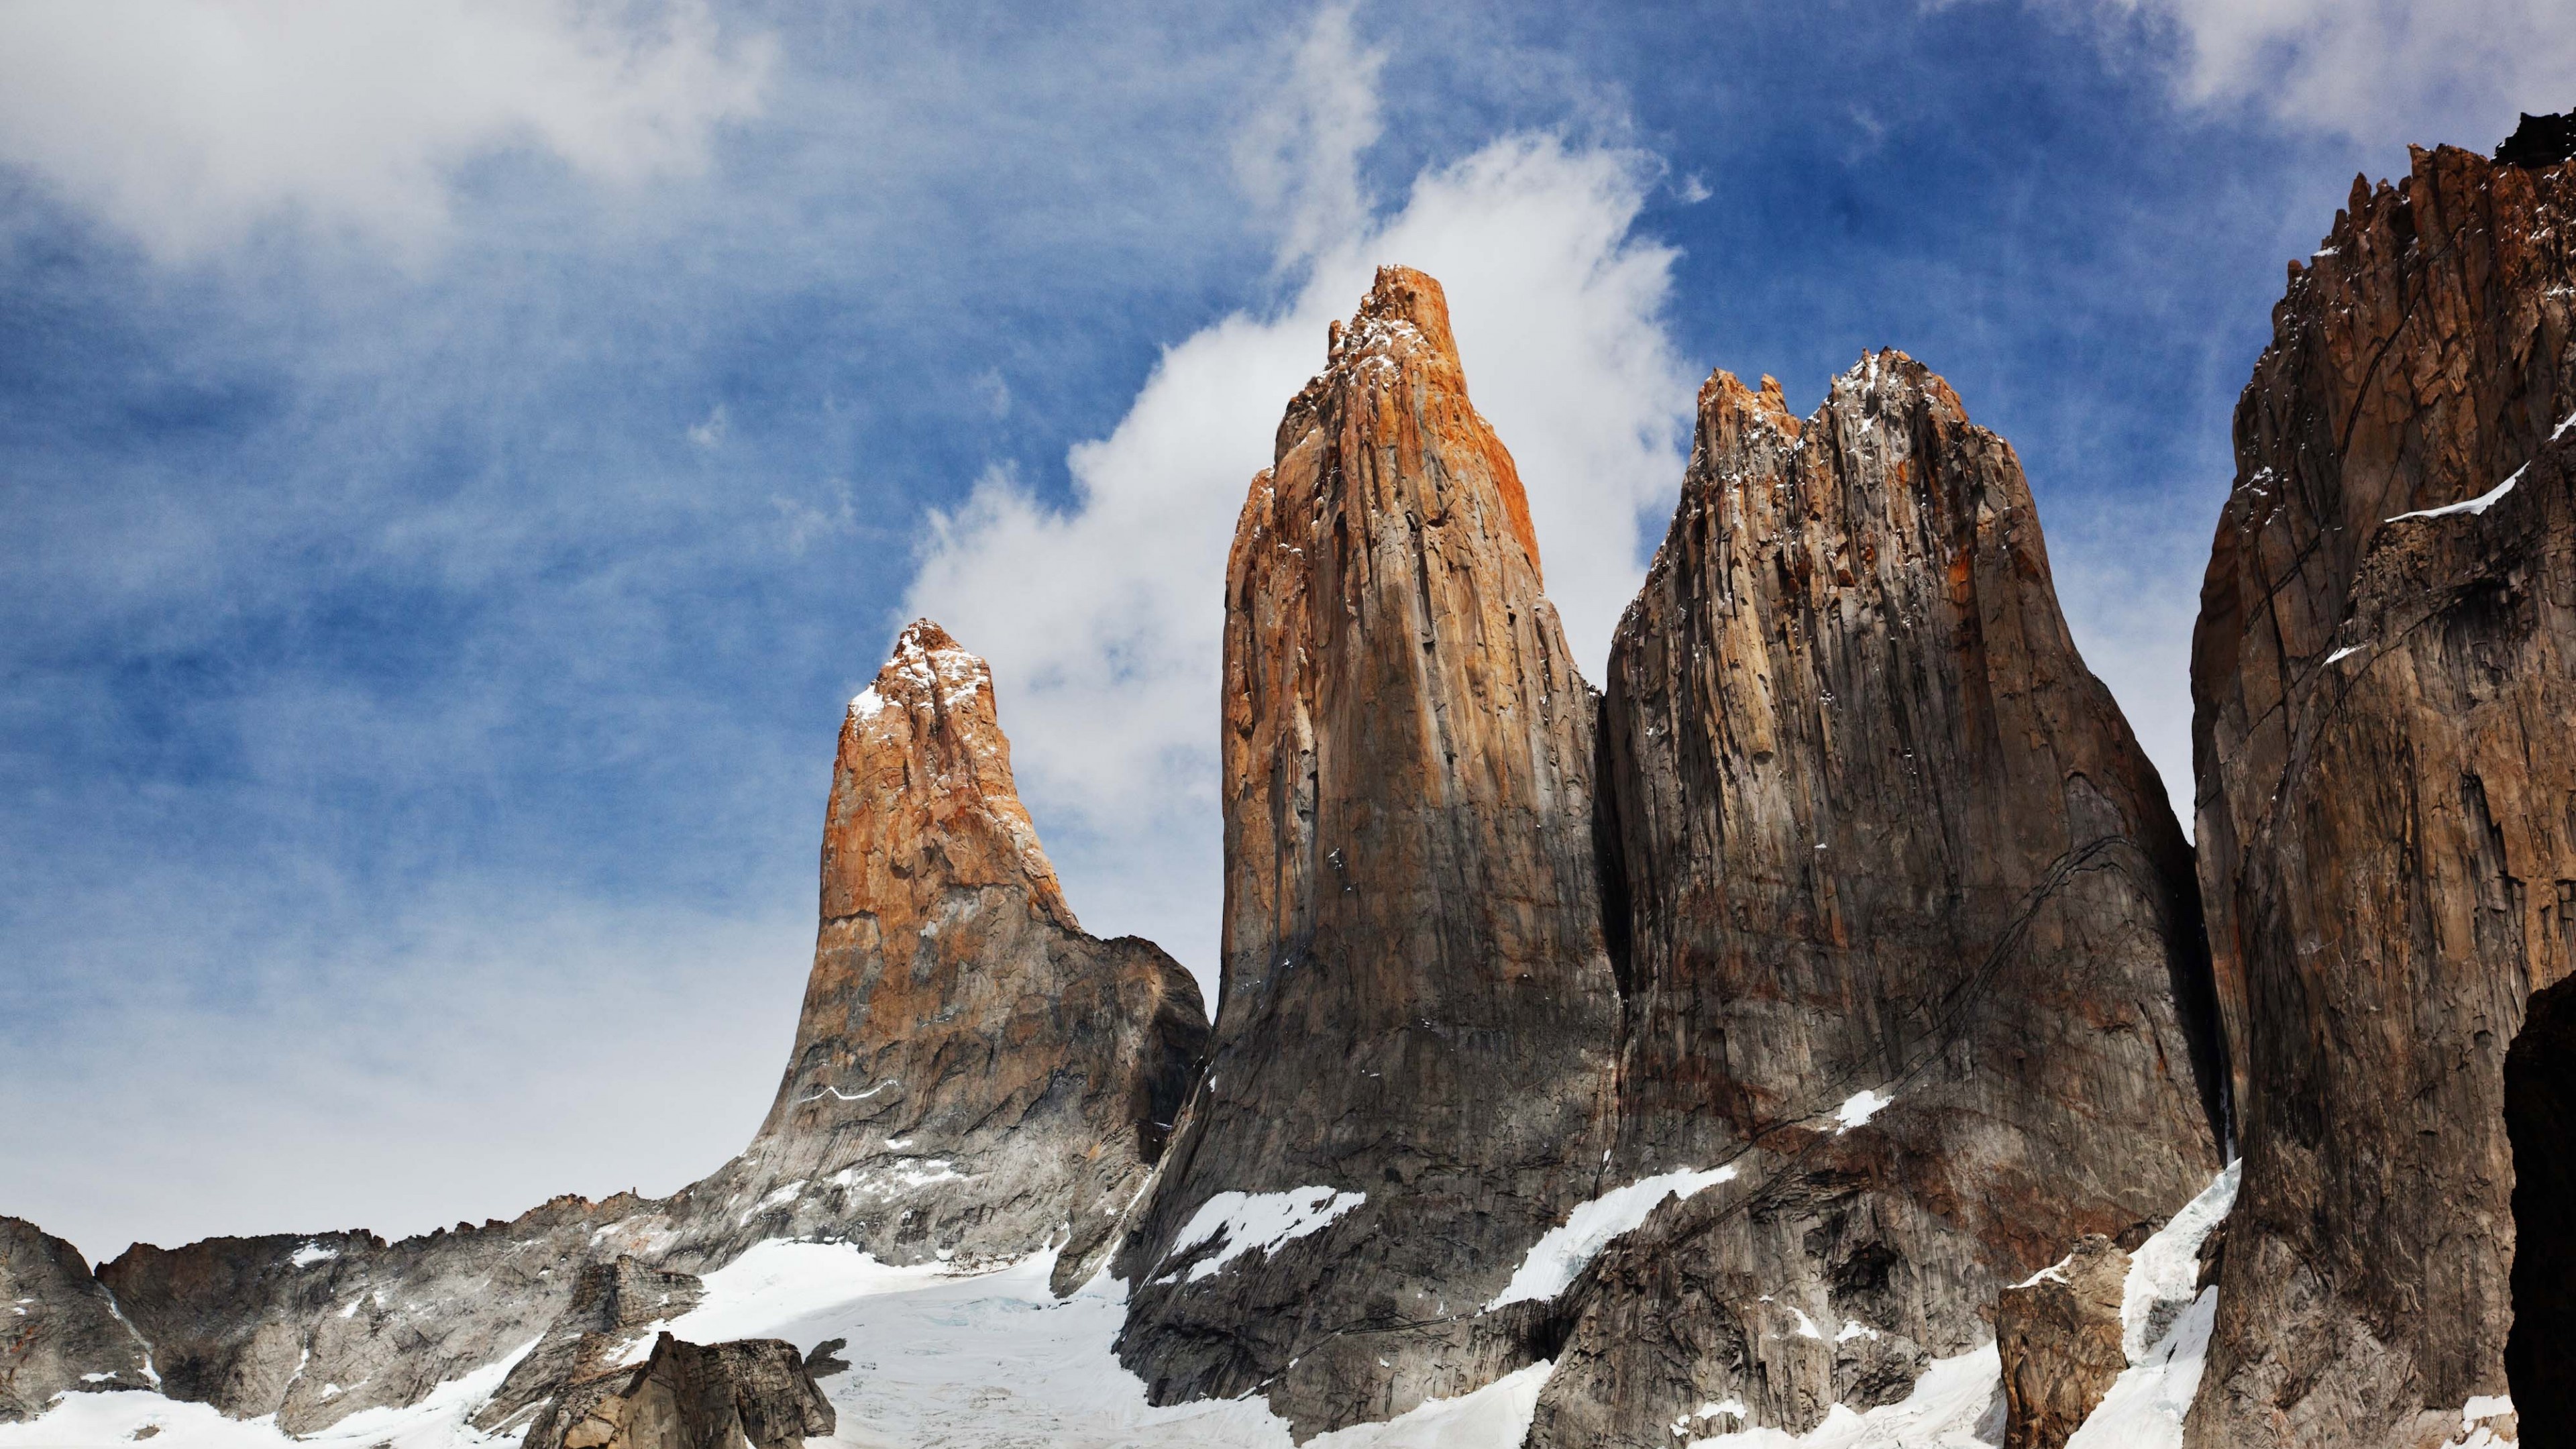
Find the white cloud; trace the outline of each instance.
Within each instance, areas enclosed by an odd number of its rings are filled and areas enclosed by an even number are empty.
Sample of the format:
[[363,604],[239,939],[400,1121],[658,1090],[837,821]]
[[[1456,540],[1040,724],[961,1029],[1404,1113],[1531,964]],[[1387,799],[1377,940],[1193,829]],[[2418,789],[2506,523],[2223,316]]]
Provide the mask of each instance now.
[[1303,284],[1274,314],[1231,316],[1170,348],[1112,435],[1071,450],[1074,506],[1053,511],[1005,473],[988,474],[963,510],[938,519],[907,606],[938,619],[992,662],[1020,782],[1087,926],[1146,933],[1203,973],[1214,965],[1217,906],[1216,744],[1226,554],[1249,478],[1268,463],[1284,404],[1323,361],[1326,324],[1351,312],[1381,261],[1416,265],[1444,282],[1472,395],[1519,462],[1541,544],[1546,581],[1582,667],[1597,682],[1617,615],[1633,595],[1680,482],[1693,383],[1660,322],[1675,253],[1629,233],[1657,170],[1630,153],[1572,148],[1549,136],[1513,136],[1417,178],[1401,211],[1381,219],[1345,209],[1373,123],[1346,125],[1340,108],[1372,113],[1374,101],[1341,93],[1347,76],[1373,73],[1371,60],[1326,53],[1352,45],[1345,11],[1327,10],[1297,60],[1297,139],[1272,146],[1276,165],[1305,178],[1303,210],[1283,227],[1283,257],[1312,259]]
[[2254,102],[2281,122],[2379,144],[2446,141],[2485,150],[2509,133],[2517,110],[2556,111],[2576,104],[2576,7],[2559,0],[2121,0],[2100,0],[2115,15],[2144,15],[2176,27],[2187,51],[2180,87],[2186,100],[2199,104]]
[[717,403],[704,421],[686,428],[686,437],[691,444],[702,450],[711,450],[721,445],[729,431],[729,418],[725,404]]
[[0,160],[35,170],[68,197],[134,235],[161,260],[188,259],[280,219],[361,234],[408,257],[435,245],[447,227],[451,177],[460,164],[506,148],[533,145],[587,176],[618,184],[701,168],[711,127],[754,112],[775,48],[765,36],[724,42],[701,0],[678,0],[656,7],[587,0],[417,0],[379,4],[314,3],[310,0],[21,0],[0,9]]

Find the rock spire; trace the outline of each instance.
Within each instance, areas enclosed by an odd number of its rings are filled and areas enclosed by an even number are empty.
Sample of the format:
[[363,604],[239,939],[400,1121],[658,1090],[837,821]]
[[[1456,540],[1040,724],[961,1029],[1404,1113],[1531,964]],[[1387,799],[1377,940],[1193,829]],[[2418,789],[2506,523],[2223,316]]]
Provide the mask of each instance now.
[[1646,1442],[1705,1403],[1740,1405],[1739,1424],[1809,1430],[1837,1403],[1859,1410],[1904,1397],[1926,1364],[1990,1340],[1997,1293],[2096,1233],[2135,1243],[2206,1186],[2219,1167],[2217,1046],[2190,854],[2159,781],[2106,690],[2084,667],[2060,614],[2032,499],[2010,445],[1971,423],[1950,387],[1911,357],[1888,350],[1864,357],[1801,422],[1768,378],[1757,391],[1720,372],[1701,391],[1695,448],[1672,527],[1614,638],[1602,733],[1601,818],[1627,992],[1615,1178],[1727,1170],[1730,1178],[1662,1208],[1597,1259],[1558,1302],[1568,1335],[1531,1436],[1540,1446]]
[[2355,187],[2320,251],[2291,270],[2274,332],[2235,413],[2236,483],[2217,528],[2193,646],[2200,873],[2239,1084],[2243,1183],[2227,1241],[2217,1320],[2187,1442],[2208,1449],[2298,1444],[2411,1445],[2457,1436],[2467,1401],[2505,1394],[2516,1172],[2505,1117],[2505,1062],[2532,995],[2576,962],[2576,489],[2576,164],[2509,165],[2448,147],[2416,152],[2407,178]]
[[1523,489],[1508,452],[1470,403],[1441,287],[1419,271],[1385,267],[1350,323],[1332,328],[1328,366],[1288,404],[1272,466],[1252,480],[1228,566],[1222,738],[1226,884],[1222,993],[1210,1070],[1143,1222],[1118,1261],[1135,1294],[1120,1353],[1160,1401],[1261,1390],[1302,1432],[1399,1413],[1427,1396],[1457,1394],[1535,1356],[1476,1311],[1507,1284],[1524,1250],[1592,1191],[1606,1139],[1617,994],[1601,930],[1591,830],[1593,693],[1577,675],[1542,579]]

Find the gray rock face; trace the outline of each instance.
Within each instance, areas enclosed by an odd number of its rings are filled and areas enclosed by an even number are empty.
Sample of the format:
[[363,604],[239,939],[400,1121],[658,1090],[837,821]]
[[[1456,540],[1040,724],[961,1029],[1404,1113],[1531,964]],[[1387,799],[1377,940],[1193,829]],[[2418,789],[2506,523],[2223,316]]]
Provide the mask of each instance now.
[[1476,1317],[1534,1241],[1591,1192],[1606,1144],[1617,995],[1601,932],[1590,818],[1593,694],[1576,674],[1541,578],[1522,489],[1508,454],[1470,404],[1438,283],[1403,268],[1383,268],[1351,324],[1331,329],[1329,366],[1292,401],[1242,513],[1228,572],[1223,736],[1226,893],[1222,992],[1211,1069],[1116,1268],[1133,1293],[1120,1353],[1158,1402],[1259,1390],[1302,1433],[1400,1412],[1427,1396],[1456,1394],[1536,1356],[1504,1317]]
[[150,1388],[154,1377],[148,1353],[76,1248],[20,1219],[0,1215],[0,1424],[34,1417],[62,1392]]
[[587,1263],[649,1246],[651,1234],[632,1220],[655,1205],[624,1195],[597,1203],[561,1197],[511,1222],[459,1228],[391,1243],[364,1232],[212,1239],[170,1250],[139,1244],[98,1272],[154,1355],[164,1394],[209,1403],[238,1418],[274,1413],[288,1433],[311,1433],[364,1408],[412,1404],[440,1383],[502,1358],[541,1334],[568,1306]]
[[611,1263],[595,1263],[582,1268],[571,1303],[528,1355],[518,1362],[472,1421],[487,1433],[503,1430],[553,1397],[567,1383],[594,1378],[621,1359],[650,1325],[679,1317],[703,1299],[703,1284],[696,1276],[646,1267],[623,1255]]
[[704,1346],[687,1343],[663,1332],[644,1363],[599,1374],[569,1384],[541,1410],[525,1436],[525,1449],[800,1449],[806,1437],[833,1434],[837,1416],[791,1344],[780,1340],[743,1340]]
[[2004,1289],[1998,1299],[1995,1330],[2007,1409],[2003,1449],[2060,1449],[2084,1422],[2128,1364],[2124,1349],[2122,1312],[2129,1256],[2108,1239],[2094,1234],[2082,1240],[2068,1258],[2027,1282]]
[[2243,1187],[2229,1226],[2216,1323],[2188,1441],[2203,1449],[2299,1444],[2413,1445],[2457,1435],[2464,1401],[2501,1393],[2516,1239],[2503,1067],[2531,994],[2576,966],[2576,450],[2576,164],[2524,169],[2448,148],[2418,153],[2401,185],[2360,185],[2311,267],[2297,265],[2235,422],[2238,481],[2221,518],[2203,591],[2193,661],[2200,859],[2218,976],[2241,1079]]
[[1903,1397],[1926,1362],[1985,1342],[1995,1297],[2086,1233],[2141,1235],[2194,1196],[2217,1168],[2218,1058],[2189,852],[2153,770],[2062,623],[2029,490],[2009,445],[1969,422],[1951,389],[1911,358],[1883,351],[1838,378],[1821,410],[1801,424],[1768,381],[1758,393],[1719,373],[1701,393],[1695,451],[1672,528],[1615,638],[1602,733],[1602,824],[1627,990],[1615,1180],[1728,1166],[1735,1176],[1664,1208],[1606,1251],[1557,1303],[1569,1336],[1538,1408],[1534,1445],[1649,1444],[1704,1402],[1741,1401],[1752,1423],[1805,1431],[1838,1402],[1860,1409]]

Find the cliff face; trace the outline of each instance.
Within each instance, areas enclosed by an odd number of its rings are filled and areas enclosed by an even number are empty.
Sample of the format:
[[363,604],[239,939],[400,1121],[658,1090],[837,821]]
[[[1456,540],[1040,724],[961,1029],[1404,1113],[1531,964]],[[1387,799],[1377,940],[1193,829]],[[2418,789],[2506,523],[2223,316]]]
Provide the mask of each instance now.
[[1672,529],[1615,637],[1602,736],[1602,837],[1624,911],[1627,999],[1616,1176],[1730,1168],[1734,1176],[1664,1208],[1598,1258],[1559,1301],[1572,1333],[1540,1404],[1534,1444],[1646,1443],[1702,1404],[1735,1402],[1752,1423],[1807,1430],[1837,1402],[1859,1409],[1903,1397],[1925,1364],[1988,1340],[1997,1293],[2095,1232],[2135,1244],[2217,1172],[2218,1052],[2189,853],[2155,774],[2103,686],[2086,670],[2061,619],[2028,486],[2007,443],[1970,423],[1947,384],[1901,353],[1880,352],[1844,374],[1809,420],[1721,372],[1702,391],[1695,451]]
[[1159,1401],[1262,1390],[1301,1433],[1402,1411],[1426,1396],[1456,1394],[1533,1355],[1475,1314],[1510,1278],[1525,1248],[1590,1193],[1605,1149],[1617,997],[1601,930],[1590,821],[1593,694],[1576,674],[1542,582],[1524,496],[1510,457],[1469,402],[1439,285],[1419,272],[1386,267],[1349,325],[1332,329],[1329,366],[1292,401],[1278,431],[1274,466],[1254,479],[1230,557],[1224,671],[1223,773],[1226,883],[1222,996],[1210,1069],[1145,1217],[1117,1260],[1134,1293],[1120,1354]]
[[1058,1242],[1065,1287],[1088,1275],[1160,1152],[1198,1068],[1208,1029],[1195,983],[1175,961],[1141,938],[1100,941],[1081,932],[1016,794],[986,666],[927,620],[908,626],[872,687],[853,701],[844,725],[823,843],[821,927],[794,1050],[772,1110],[746,1153],[692,1193],[725,1199],[738,1222],[704,1211],[686,1236],[735,1249],[766,1237],[843,1236],[890,1262],[1007,1260]]
[[151,1363],[142,1342],[119,1317],[116,1306],[76,1248],[21,1219],[0,1216],[0,1424],[36,1417],[58,1394],[88,1390],[148,1388],[154,1380]]
[[2514,1174],[2503,1109],[2503,1064],[2533,990],[2569,973],[2576,924],[2576,525],[2572,523],[2576,166],[2524,169],[2450,149],[2418,153],[2403,183],[2356,189],[2312,265],[2297,265],[2235,422],[2238,480],[2218,526],[2192,656],[2200,862],[2241,1101],[2243,1188],[2230,1228],[2216,1329],[2190,1430],[2193,1445],[2410,1444],[2457,1422],[2464,1400],[2504,1392]]

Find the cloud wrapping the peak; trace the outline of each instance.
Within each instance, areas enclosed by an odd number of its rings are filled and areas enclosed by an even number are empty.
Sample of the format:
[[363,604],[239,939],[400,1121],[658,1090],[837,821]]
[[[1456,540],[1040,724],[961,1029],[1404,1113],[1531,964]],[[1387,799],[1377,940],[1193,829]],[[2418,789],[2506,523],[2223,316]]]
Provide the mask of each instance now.
[[135,236],[159,260],[189,260],[280,220],[358,234],[408,257],[444,237],[455,168],[498,150],[534,146],[585,176],[621,185],[702,168],[712,127],[756,112],[776,47],[764,35],[726,41],[701,0],[629,6],[584,0],[430,0],[388,5],[299,4],[281,0],[24,0],[0,9],[0,160],[36,171],[64,196]]
[[[1214,964],[1218,910],[1217,740],[1226,558],[1249,479],[1269,462],[1283,406],[1323,362],[1327,322],[1349,315],[1382,262],[1416,266],[1444,283],[1471,394],[1517,460],[1539,536],[1547,584],[1582,668],[1598,680],[1614,623],[1641,580],[1650,522],[1659,531],[1681,476],[1693,382],[1662,324],[1675,252],[1631,234],[1658,170],[1633,153],[1573,147],[1550,135],[1513,135],[1417,177],[1401,210],[1377,220],[1346,211],[1353,151],[1375,125],[1340,125],[1308,108],[1298,144],[1334,155],[1273,155],[1301,176],[1328,178],[1301,191],[1316,207],[1284,229],[1283,258],[1312,257],[1303,283],[1275,313],[1232,315],[1169,348],[1111,435],[1070,451],[1073,505],[1054,509],[1005,471],[988,472],[965,507],[937,517],[907,602],[991,660],[1022,793],[1038,816],[1076,908],[1093,927],[1146,933],[1203,973]],[[1327,10],[1294,65],[1299,84],[1371,71],[1322,58],[1332,45],[1350,45],[1346,13]]]

